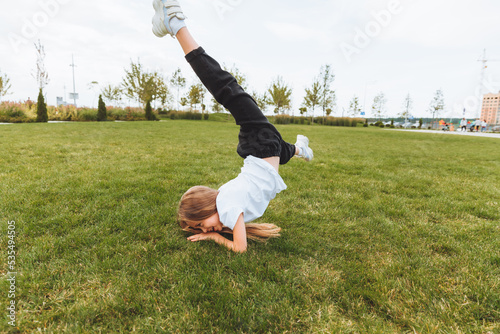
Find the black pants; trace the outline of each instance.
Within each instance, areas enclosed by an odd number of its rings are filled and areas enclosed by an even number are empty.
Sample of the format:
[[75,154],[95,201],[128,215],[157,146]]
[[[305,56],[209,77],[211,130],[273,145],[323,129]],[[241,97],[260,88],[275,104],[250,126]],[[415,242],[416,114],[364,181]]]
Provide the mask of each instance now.
[[280,156],[280,164],[286,164],[295,154],[295,145],[285,142],[278,131],[268,120],[259,108],[253,98],[243,90],[234,77],[228,72],[223,70],[217,62],[206,53],[202,46],[186,55],[186,59],[202,82],[215,99],[231,112],[240,128],[237,152],[241,157],[245,158],[250,155],[260,158],[265,158],[275,156]]

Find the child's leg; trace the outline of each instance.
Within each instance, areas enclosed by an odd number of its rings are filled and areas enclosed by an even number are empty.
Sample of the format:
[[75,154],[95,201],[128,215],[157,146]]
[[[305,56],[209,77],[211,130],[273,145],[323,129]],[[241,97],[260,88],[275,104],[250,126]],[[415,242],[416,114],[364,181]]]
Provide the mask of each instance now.
[[186,59],[189,63],[199,78],[216,100],[229,110],[236,120],[236,124],[240,125],[262,123],[268,123],[267,119],[263,114],[252,97],[244,91],[231,74],[221,68],[218,62],[211,57],[200,47],[193,49],[197,44],[191,37],[187,28],[182,28],[177,36],[180,43],[185,51],[189,51],[186,55]]
[[179,30],[176,36],[177,39],[183,50],[185,54],[186,55],[198,48],[200,48],[198,44],[194,39],[187,28],[185,27]]
[[197,75],[217,101],[231,112],[237,124],[241,126],[239,137],[238,154],[244,158],[249,155],[264,158],[278,156],[280,164],[286,164],[296,153],[295,146],[284,141],[275,127],[267,119],[251,96],[245,92],[232,75],[226,71],[197,44],[187,28],[181,28],[176,36],[185,54],[188,61]]

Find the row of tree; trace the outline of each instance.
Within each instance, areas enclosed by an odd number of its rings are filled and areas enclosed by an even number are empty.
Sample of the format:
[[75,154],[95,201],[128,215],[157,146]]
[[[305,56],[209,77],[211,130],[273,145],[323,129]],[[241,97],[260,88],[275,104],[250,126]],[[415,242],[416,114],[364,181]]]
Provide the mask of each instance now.
[[[125,75],[120,84],[114,85],[107,85],[102,91],[103,98],[110,102],[119,104],[124,97],[134,100],[144,105],[149,101],[164,106],[173,99],[171,91],[175,91],[175,104],[177,109],[188,106],[194,109],[199,109],[203,112],[207,111],[205,98],[207,93],[206,89],[199,80],[187,87],[187,81],[180,68],[176,69],[168,81],[158,71],[146,71],[140,61],[131,61],[129,68],[125,69]],[[319,76],[314,79],[311,88],[306,88],[304,101],[301,113],[310,112],[314,113],[316,108],[321,108],[324,114],[329,115],[336,103],[335,92],[331,87],[335,77],[330,65],[325,65],[321,68]],[[282,77],[278,76],[271,83],[266,91],[262,95],[255,91],[251,94],[261,109],[266,110],[271,106],[276,114],[283,114],[291,109],[292,88],[284,81]],[[232,74],[243,89],[248,92],[247,78],[234,65],[231,69],[224,66],[225,70]],[[212,98],[212,112],[222,112],[225,108]],[[185,95],[180,93],[187,88]]]
[[[136,62],[131,61],[129,68],[125,68],[125,75],[120,83],[116,85],[109,84],[102,89],[101,96],[110,103],[120,104],[124,96],[140,103],[145,107],[150,103],[158,104],[164,107],[172,100],[171,90],[175,91],[175,100],[176,109],[188,106],[194,109],[199,109],[203,112],[208,112],[205,101],[207,91],[199,80],[188,86],[180,68],[174,71],[169,81],[159,71],[147,71],[139,61]],[[299,109],[301,115],[309,115],[314,116],[317,109],[321,110],[323,116],[330,116],[336,105],[336,94],[332,87],[335,77],[331,65],[326,64],[321,67],[319,73],[313,80],[309,87],[305,88],[305,94],[302,105]],[[286,83],[282,77],[278,76],[271,83],[266,91],[261,94],[254,90],[251,94],[261,109],[265,112],[271,106],[276,114],[285,114],[291,109],[292,88]],[[45,53],[43,46],[39,40],[35,45],[37,55],[36,70],[31,74],[36,79],[41,93],[49,82],[49,77],[44,63]],[[387,99],[385,93],[381,92],[375,96],[371,108],[372,114],[376,117],[381,118],[385,116]],[[444,100],[442,90],[437,90],[429,108],[434,118],[439,116],[440,112],[444,109]],[[354,95],[350,102],[346,116],[359,117],[363,110],[358,97]],[[247,78],[233,65],[232,69],[224,66],[224,69],[232,74],[243,89],[248,92]],[[402,110],[397,116],[404,117],[410,117],[413,109],[413,101],[409,93],[404,100]],[[11,86],[9,78],[0,72],[0,99],[9,93]],[[212,111],[219,112],[224,110],[223,106],[212,98]],[[180,94],[187,87],[187,93]]]
[[[386,107],[387,99],[384,93],[380,92],[375,96],[371,107],[371,111],[373,116],[380,119],[386,117]],[[433,118],[439,117],[445,106],[444,97],[442,90],[438,89],[430,103],[428,110],[432,115]],[[414,107],[413,109],[413,100],[410,94],[408,93],[403,102],[401,110],[397,115],[398,117],[405,118],[411,118]],[[350,101],[348,113],[349,116],[359,116],[363,110],[358,97],[354,96]]]
[[[145,72],[139,61],[137,63],[131,62],[129,69],[125,69],[125,76],[120,84],[115,86],[111,85],[106,86],[102,92],[103,97],[111,102],[120,102],[123,95],[127,97],[138,101],[145,105],[147,101],[158,102],[163,106],[172,98],[167,82],[159,72]],[[313,80],[309,87],[305,88],[305,94],[302,105],[299,109],[301,115],[309,115],[313,117],[319,108],[323,116],[330,116],[336,105],[336,92],[332,88],[335,78],[331,65],[326,64],[321,67],[319,73]],[[175,92],[175,101],[176,109],[188,106],[194,109],[199,109],[203,112],[207,112],[205,101],[207,91],[203,85],[198,81],[187,87],[187,81],[179,67],[172,75],[169,81],[170,86]],[[260,94],[254,90],[251,95],[262,110],[266,112],[270,106],[276,114],[285,114],[291,109],[292,87],[286,83],[282,77],[278,76],[272,82],[264,93]],[[386,116],[387,99],[385,93],[381,92],[374,97],[371,107],[372,114],[379,119]],[[429,109],[434,118],[439,116],[444,109],[444,99],[442,90],[437,90],[430,104]],[[363,109],[358,96],[352,96],[346,116],[359,117]],[[225,70],[232,74],[243,89],[248,92],[247,78],[234,64],[231,69],[224,66]],[[413,110],[413,100],[409,93],[404,100],[401,111],[397,116],[404,117],[411,117]],[[212,98],[212,112],[222,112],[225,108]],[[187,92],[183,94],[180,93],[187,88]]]

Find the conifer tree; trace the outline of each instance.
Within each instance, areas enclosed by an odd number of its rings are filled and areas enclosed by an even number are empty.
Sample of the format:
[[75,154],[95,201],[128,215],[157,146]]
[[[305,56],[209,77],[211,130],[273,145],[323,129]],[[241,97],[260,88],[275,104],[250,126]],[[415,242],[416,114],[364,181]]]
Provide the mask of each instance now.
[[97,121],[105,121],[107,120],[106,107],[106,106],[102,98],[102,95],[99,95],[98,109],[97,116]]
[[145,112],[146,121],[147,120],[153,121],[157,120],[155,115],[154,115],[152,111],[151,103],[149,100],[146,105]]
[[45,104],[43,93],[41,88],[40,88],[38,97],[37,110],[37,115],[36,122],[48,122],[48,116],[46,102]]

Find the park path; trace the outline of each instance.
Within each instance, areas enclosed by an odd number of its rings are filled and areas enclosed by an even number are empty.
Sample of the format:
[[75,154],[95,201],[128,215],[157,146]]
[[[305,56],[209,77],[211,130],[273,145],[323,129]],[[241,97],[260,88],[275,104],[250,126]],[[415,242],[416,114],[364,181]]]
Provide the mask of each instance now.
[[396,129],[383,129],[386,130],[396,131],[415,132],[422,133],[447,134],[460,135],[464,136],[481,137],[497,138],[500,139],[500,133],[491,133],[471,132],[451,131],[429,130],[418,130]]

